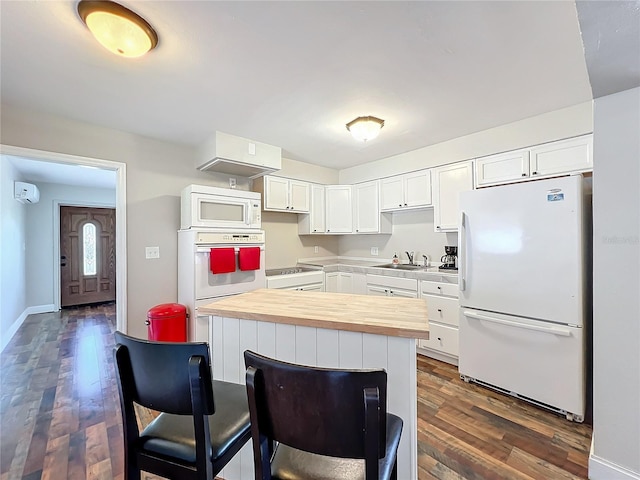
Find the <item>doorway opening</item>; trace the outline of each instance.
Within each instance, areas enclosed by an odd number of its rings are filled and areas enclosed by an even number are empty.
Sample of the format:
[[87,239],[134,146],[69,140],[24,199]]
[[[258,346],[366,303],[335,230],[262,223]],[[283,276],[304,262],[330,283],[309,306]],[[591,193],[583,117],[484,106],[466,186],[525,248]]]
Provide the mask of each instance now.
[[[122,162],[92,158],[0,144],[0,154],[24,158],[54,164],[60,164],[70,166],[82,166],[115,172],[115,207],[116,213],[115,222],[116,226],[115,237],[115,262],[116,328],[121,331],[127,332],[127,307],[126,220],[126,164]],[[53,274],[55,311],[60,309],[60,265],[59,234],[54,233],[54,241]],[[59,220],[60,202],[54,202],[53,214],[54,218],[53,226],[57,231],[60,224]],[[113,205],[84,205],[98,207],[113,207]]]
[[60,206],[60,307],[66,307],[107,302],[115,302],[116,292],[115,209],[77,206]]

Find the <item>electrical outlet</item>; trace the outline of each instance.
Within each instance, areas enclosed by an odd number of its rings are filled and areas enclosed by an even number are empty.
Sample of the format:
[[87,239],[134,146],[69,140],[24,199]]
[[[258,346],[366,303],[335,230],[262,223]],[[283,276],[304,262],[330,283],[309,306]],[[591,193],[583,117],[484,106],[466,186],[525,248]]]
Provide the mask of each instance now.
[[372,256],[378,256],[379,254],[378,247],[371,247],[371,251],[370,252]]
[[231,177],[230,179],[229,177],[229,187],[233,189],[236,188],[237,183],[236,178]]
[[319,248],[318,246],[314,246],[314,252],[315,254],[319,253]]
[[145,258],[148,259],[156,259],[160,258],[160,254],[158,245],[153,247],[145,247]]

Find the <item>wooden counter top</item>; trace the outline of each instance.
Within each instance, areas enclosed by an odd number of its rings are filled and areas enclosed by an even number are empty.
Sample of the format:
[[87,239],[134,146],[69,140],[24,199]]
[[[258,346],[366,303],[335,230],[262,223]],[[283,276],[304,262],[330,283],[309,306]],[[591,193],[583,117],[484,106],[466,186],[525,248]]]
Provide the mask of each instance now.
[[342,330],[410,338],[429,339],[426,300],[420,299],[344,294],[325,292],[312,292],[272,289],[259,289],[254,291],[229,297],[223,300],[198,308],[199,314],[264,321],[276,323]]

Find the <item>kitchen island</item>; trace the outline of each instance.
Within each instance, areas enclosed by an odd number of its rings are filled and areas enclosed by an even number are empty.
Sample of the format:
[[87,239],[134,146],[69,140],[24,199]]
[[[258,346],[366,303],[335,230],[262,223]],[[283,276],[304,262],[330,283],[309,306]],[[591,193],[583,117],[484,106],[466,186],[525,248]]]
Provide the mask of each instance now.
[[[417,480],[417,406],[416,339],[428,339],[427,307],[424,300],[389,297],[376,297],[346,294],[265,289],[260,289],[221,300],[199,308],[199,314],[210,315],[210,342],[213,378],[238,383],[246,383],[243,352],[248,349],[267,356],[294,363],[331,368],[384,368],[388,375],[388,411],[400,416],[405,423],[398,453],[398,478]],[[241,452],[224,470],[221,475],[226,480],[253,479],[253,462],[251,445],[246,445]]]

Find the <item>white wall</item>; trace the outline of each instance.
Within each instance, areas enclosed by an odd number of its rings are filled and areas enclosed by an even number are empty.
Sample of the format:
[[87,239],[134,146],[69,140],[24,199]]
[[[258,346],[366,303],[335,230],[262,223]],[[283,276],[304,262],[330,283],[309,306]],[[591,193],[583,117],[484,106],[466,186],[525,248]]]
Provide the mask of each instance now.
[[[116,130],[99,127],[47,114],[20,109],[3,104],[0,111],[2,127],[0,134],[1,144],[121,162],[127,164],[127,250],[128,298],[127,315],[129,334],[146,338],[145,318],[147,310],[155,304],[177,301],[177,233],[180,223],[180,191],[185,186],[192,183],[226,187],[230,176],[197,171],[194,166],[194,150],[186,146],[168,143]],[[160,246],[160,259],[145,260],[145,246]],[[249,189],[249,180],[238,176],[238,189]]]
[[26,226],[27,255],[26,260],[26,301],[29,306],[42,306],[53,305],[57,302],[54,296],[54,264],[59,260],[54,253],[55,234],[54,221],[54,209],[57,205],[53,201],[58,201],[64,205],[77,205],[96,204],[115,208],[116,201],[115,189],[94,188],[73,186],[36,182],[30,182],[36,183],[40,191],[40,201],[27,209]]
[[593,178],[594,262],[594,440],[589,472],[591,480],[601,480],[640,478],[640,87],[594,100],[594,174]]
[[0,350],[4,348],[26,316],[26,312],[25,247],[25,234],[26,210],[30,205],[24,205],[13,199],[14,181],[24,180],[6,157],[0,155]]
[[[263,212],[263,227],[266,237],[266,269],[294,266],[299,258],[326,257],[334,257],[338,255],[338,236],[307,236],[298,236],[298,215],[290,213],[270,212]],[[314,253],[314,246],[318,246],[318,253]]]

